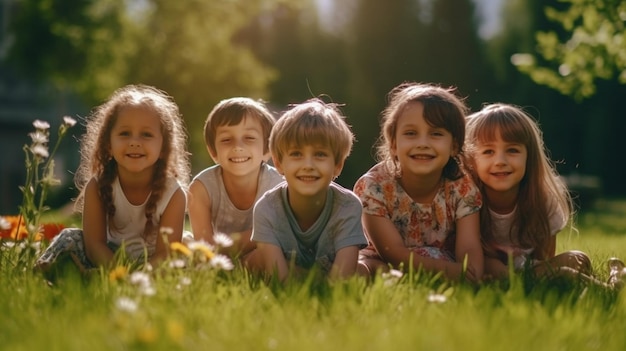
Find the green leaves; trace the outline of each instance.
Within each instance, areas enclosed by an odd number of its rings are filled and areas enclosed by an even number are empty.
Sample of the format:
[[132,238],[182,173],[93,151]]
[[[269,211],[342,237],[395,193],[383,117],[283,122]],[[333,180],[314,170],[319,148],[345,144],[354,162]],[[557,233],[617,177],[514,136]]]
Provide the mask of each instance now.
[[607,80],[616,79],[622,84],[626,84],[626,3],[620,1],[572,0],[561,0],[571,5],[566,9],[561,11],[553,8],[546,8],[546,16],[561,25],[567,34],[561,37],[554,31],[536,33],[536,50],[539,55],[525,54],[532,57],[532,60],[514,55],[511,62],[522,72],[527,74],[537,83],[548,86],[574,98],[580,100],[591,97],[596,91],[596,80],[601,79]]

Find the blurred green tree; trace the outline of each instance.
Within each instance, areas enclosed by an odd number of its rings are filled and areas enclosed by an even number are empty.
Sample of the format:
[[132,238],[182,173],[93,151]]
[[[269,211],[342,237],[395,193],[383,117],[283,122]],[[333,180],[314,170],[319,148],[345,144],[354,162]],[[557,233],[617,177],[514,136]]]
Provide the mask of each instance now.
[[56,1],[18,0],[14,9],[10,15],[10,31],[12,38],[6,58],[8,63],[26,77],[39,81],[51,82],[62,90],[78,93],[85,102],[91,104],[99,101],[123,83],[123,77],[126,71],[124,64],[132,47],[131,36],[125,34],[132,30],[125,9],[123,0],[114,0],[92,1],[88,0]]
[[578,100],[588,98],[595,94],[598,79],[610,80],[618,79],[621,84],[626,84],[626,3],[621,0],[560,0],[563,4],[557,7],[550,6],[545,8],[546,17],[561,25],[564,31],[540,31],[536,33],[536,50],[538,54],[520,53],[513,56],[512,61],[521,71],[527,74],[537,83],[546,85]]
[[77,93],[90,106],[98,104],[117,88],[130,83],[148,84],[169,92],[179,105],[190,132],[190,149],[195,172],[212,163],[204,145],[202,126],[213,105],[223,98],[234,96],[248,96],[258,99],[268,99],[267,85],[276,78],[276,71],[258,60],[249,49],[237,43],[237,35],[254,18],[280,4],[297,3],[292,0],[243,0],[221,1],[188,0],[184,1],[152,0],[81,0],[67,1],[19,0],[10,26],[14,39],[8,54],[8,61],[28,76],[44,81],[51,81],[61,88]]

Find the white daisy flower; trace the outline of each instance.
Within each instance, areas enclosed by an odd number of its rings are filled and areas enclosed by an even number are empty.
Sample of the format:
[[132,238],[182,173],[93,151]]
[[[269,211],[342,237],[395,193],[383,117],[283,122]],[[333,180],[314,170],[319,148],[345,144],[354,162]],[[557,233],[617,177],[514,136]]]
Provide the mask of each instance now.
[[64,116],[63,119],[63,124],[68,127],[73,127],[77,122],[76,120],[69,116]]
[[433,303],[437,303],[439,304],[444,303],[447,301],[447,297],[446,296],[442,294],[430,293],[427,298],[428,302]]
[[169,262],[169,267],[172,268],[184,268],[186,265],[185,261],[181,259],[176,259]]
[[44,131],[49,129],[50,128],[50,124],[48,122],[39,120],[35,120],[33,123],[33,125],[37,130],[41,130]]
[[133,313],[137,311],[138,307],[138,306],[137,302],[127,297],[120,297],[116,300],[115,304],[118,309],[125,312]]
[[226,256],[224,255],[218,254],[212,258],[211,261],[211,265],[212,267],[224,270],[230,270],[234,269],[234,266],[230,259]]
[[149,285],[151,284],[151,280],[149,275],[145,273],[140,271],[135,271],[137,272],[133,272],[130,276],[130,282],[135,285],[139,285],[144,286]]
[[203,240],[198,240],[200,241],[193,241],[188,243],[187,245],[190,250],[195,251],[204,251],[208,250],[211,251],[215,251],[215,250],[214,246]]
[[48,148],[40,144],[37,144],[31,147],[31,151],[34,155],[39,157],[42,158],[47,158],[49,155]]
[[0,216],[0,230],[7,230],[11,229],[11,223],[5,219],[6,218]]
[[174,232],[174,230],[172,228],[168,227],[161,227],[160,229],[160,233],[161,235],[165,235],[169,236],[173,234]]
[[233,241],[231,237],[223,233],[216,233],[213,237],[214,240],[216,244],[217,245],[221,247],[229,247],[233,245]]
[[39,130],[33,133],[29,133],[29,137],[30,136],[33,143],[34,144],[44,144],[48,142],[49,140],[47,134]]

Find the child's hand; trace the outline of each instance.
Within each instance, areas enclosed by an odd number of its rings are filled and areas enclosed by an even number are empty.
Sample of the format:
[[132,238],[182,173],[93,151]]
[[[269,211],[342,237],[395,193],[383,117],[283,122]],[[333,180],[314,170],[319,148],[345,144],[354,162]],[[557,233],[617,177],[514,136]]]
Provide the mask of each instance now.
[[478,276],[475,269],[470,265],[468,265],[466,270],[463,274],[462,272],[462,276],[464,276],[464,279],[473,283],[478,283],[479,281]]

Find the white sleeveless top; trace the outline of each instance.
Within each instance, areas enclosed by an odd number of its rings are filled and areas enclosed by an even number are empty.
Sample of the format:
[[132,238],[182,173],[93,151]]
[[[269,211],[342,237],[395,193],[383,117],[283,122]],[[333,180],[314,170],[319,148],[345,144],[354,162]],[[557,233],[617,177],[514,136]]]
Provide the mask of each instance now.
[[[211,220],[214,233],[221,233],[229,235],[252,229],[252,220],[253,206],[247,209],[238,209],[233,203],[229,197],[224,185],[221,166],[219,164],[210,167],[202,171],[194,178],[200,181],[206,189],[211,199]],[[273,188],[284,180],[284,179],[273,166],[264,162],[259,166],[261,167],[258,179],[257,191],[255,202],[267,191]]]
[[168,178],[165,189],[161,198],[157,204],[155,213],[153,217],[154,232],[146,234],[144,239],[144,232],[146,224],[145,207],[148,197],[144,203],[140,205],[134,205],[129,202],[124,193],[119,182],[119,178],[116,178],[112,185],[112,189],[113,203],[116,209],[114,217],[109,221],[107,221],[107,242],[117,247],[124,245],[124,248],[128,257],[134,259],[144,257],[145,253],[149,257],[154,253],[156,245],[156,239],[159,231],[158,224],[163,213],[175,191],[181,187],[176,178]]

